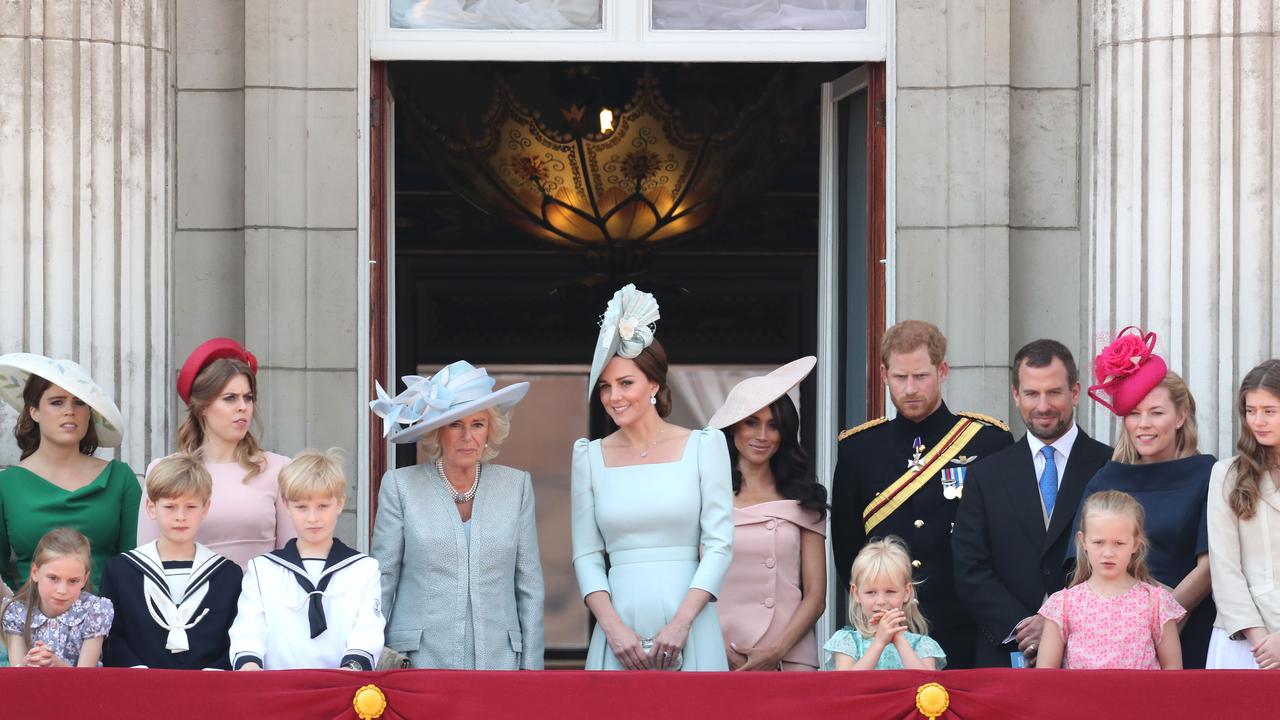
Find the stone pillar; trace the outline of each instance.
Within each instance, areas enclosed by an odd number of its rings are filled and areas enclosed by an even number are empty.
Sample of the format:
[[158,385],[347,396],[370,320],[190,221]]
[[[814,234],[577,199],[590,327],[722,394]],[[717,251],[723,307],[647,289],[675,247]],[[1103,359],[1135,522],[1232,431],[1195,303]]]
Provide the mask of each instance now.
[[[170,3],[166,0],[10,0],[0,5],[0,352],[27,351],[76,360],[119,402],[125,418],[124,445],[115,455],[142,472],[147,458],[164,450],[171,382],[165,374],[169,338],[168,233],[170,214],[170,94],[169,47]],[[0,464],[17,461],[11,433],[14,414],[6,410],[0,442]]]
[[[1262,359],[1280,356],[1280,227],[1277,223],[1280,171],[1280,88],[1275,65],[1280,56],[1280,6],[1271,0],[1197,0],[1191,3],[1170,3],[1163,0],[1100,0],[1095,7],[1095,121],[1091,311],[1094,350],[1119,328],[1135,323],[1160,334],[1158,349],[1187,380],[1197,400],[1201,450],[1222,455],[1233,454],[1235,428],[1234,395],[1242,374]],[[1103,439],[1115,433],[1103,410],[1097,414]]]

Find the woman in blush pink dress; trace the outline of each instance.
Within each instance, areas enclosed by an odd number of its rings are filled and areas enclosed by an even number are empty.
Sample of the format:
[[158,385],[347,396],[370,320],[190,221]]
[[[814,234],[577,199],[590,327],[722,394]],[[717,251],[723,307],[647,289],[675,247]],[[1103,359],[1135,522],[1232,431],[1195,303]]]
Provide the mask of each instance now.
[[733,558],[719,597],[719,610],[729,666],[734,670],[817,670],[819,661],[814,626],[823,611],[826,592],[826,491],[811,474],[809,459],[798,442],[799,416],[787,392],[801,382],[816,365],[816,357],[801,358],[764,376],[748,378],[734,388],[708,425],[724,430],[728,443],[735,496]]
[[[197,347],[184,363],[177,381],[177,393],[187,405],[188,413],[178,430],[178,450],[196,455],[202,460],[214,481],[209,514],[200,525],[197,541],[245,568],[250,559],[281,547],[296,534],[279,494],[278,474],[290,458],[261,449],[252,427],[257,409],[257,359],[239,343],[229,338],[214,338]],[[138,523],[137,542],[142,545],[159,537],[156,524],[142,512]]]

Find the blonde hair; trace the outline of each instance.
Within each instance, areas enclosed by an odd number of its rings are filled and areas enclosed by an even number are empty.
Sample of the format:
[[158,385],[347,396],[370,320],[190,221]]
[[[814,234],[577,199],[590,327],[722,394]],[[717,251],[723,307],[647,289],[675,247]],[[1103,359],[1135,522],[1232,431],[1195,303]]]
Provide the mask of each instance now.
[[147,476],[145,482],[145,490],[148,499],[154,503],[164,499],[171,499],[194,495],[203,501],[208,501],[212,493],[213,485],[211,476],[204,464],[196,457],[188,453],[177,453],[158,462]]
[[1150,543],[1145,531],[1145,511],[1140,502],[1129,493],[1113,490],[1108,490],[1090,495],[1081,506],[1079,531],[1076,536],[1076,553],[1075,566],[1067,586],[1072,587],[1088,580],[1092,574],[1083,537],[1087,532],[1087,525],[1091,515],[1110,514],[1129,518],[1134,522],[1136,547],[1127,567],[1128,574],[1143,583],[1156,584],[1147,564]]
[[929,322],[918,320],[905,320],[894,325],[887,329],[882,337],[880,351],[881,364],[887,368],[891,354],[910,353],[923,346],[927,348],[931,364],[938,366],[945,360],[947,341],[937,326]]
[[[259,406],[256,378],[251,367],[243,361],[229,358],[220,358],[211,362],[197,374],[189,393],[188,414],[178,428],[178,446],[181,451],[201,457],[205,437],[204,412],[222,393],[227,384],[237,376],[243,375],[247,379],[254,402],[253,424],[257,422]],[[265,470],[266,460],[251,425],[245,435],[238,443],[235,452],[235,459],[247,472],[243,479],[245,484]]]
[[908,631],[925,636],[928,631],[927,621],[921,613],[915,591],[910,554],[904,541],[899,537],[891,535],[884,538],[874,538],[866,543],[853,561],[851,572],[851,592],[849,617],[853,626],[864,636],[872,636],[875,632],[857,599],[854,589],[884,578],[908,588],[908,596],[901,608],[905,614]]
[[31,627],[35,610],[40,606],[40,594],[35,576],[37,567],[71,556],[81,560],[84,566],[85,580],[83,590],[89,589],[92,562],[90,541],[80,532],[72,528],[60,527],[46,532],[40,539],[35,547],[30,565],[31,573],[21,587],[6,602],[0,602],[0,616],[4,613],[10,603],[17,602],[25,606],[25,616],[22,628],[22,636],[25,646],[31,648]]
[[[481,454],[481,462],[487,462],[495,458],[499,453],[501,444],[506,440],[510,432],[511,410],[494,407],[484,409],[489,418],[489,427],[487,443]],[[428,459],[434,462],[442,457],[443,451],[439,439],[443,426],[432,430],[424,435],[419,441],[419,447]]]
[[[1176,373],[1169,371],[1156,388],[1165,388],[1170,394],[1175,413],[1185,415],[1183,426],[1177,429],[1175,435],[1176,458],[1185,458],[1198,453],[1198,436],[1195,400],[1184,380]],[[1113,454],[1113,460],[1124,464],[1136,464],[1140,462],[1141,457],[1127,429],[1122,424]]]
[[278,481],[280,494],[284,501],[293,502],[312,497],[326,497],[345,498],[347,487],[343,454],[339,448],[331,448],[326,451],[310,449],[301,451],[280,471]]

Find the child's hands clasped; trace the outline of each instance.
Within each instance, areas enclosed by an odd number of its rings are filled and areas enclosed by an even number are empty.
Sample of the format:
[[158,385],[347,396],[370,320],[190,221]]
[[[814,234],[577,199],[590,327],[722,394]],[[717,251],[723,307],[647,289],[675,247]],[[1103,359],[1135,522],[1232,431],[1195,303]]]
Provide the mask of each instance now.
[[48,645],[38,640],[35,645],[26,654],[24,660],[25,665],[29,667],[66,667],[67,663],[60,658]]
[[892,644],[899,634],[907,629],[906,614],[899,608],[894,608],[881,612],[879,612],[872,616],[871,623],[876,627],[875,640],[884,645]]

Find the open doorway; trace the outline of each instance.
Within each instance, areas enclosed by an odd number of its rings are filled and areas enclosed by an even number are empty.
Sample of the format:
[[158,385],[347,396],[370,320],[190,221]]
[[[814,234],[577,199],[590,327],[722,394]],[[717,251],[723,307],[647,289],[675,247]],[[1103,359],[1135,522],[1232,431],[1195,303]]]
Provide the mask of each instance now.
[[[571,661],[585,654],[588,620],[572,574],[568,516],[570,446],[576,437],[601,435],[604,425],[584,400],[586,375],[599,314],[614,289],[630,281],[654,293],[663,309],[658,334],[671,356],[681,423],[701,425],[736,380],[826,348],[834,384],[819,398],[819,382],[812,378],[799,388],[803,441],[816,458],[831,441],[817,432],[824,404],[841,426],[862,420],[880,400],[869,388],[872,340],[883,327],[883,222],[883,134],[874,140],[876,100],[868,92],[876,74],[853,64],[493,63],[405,62],[375,65],[372,88],[385,119],[374,135],[373,260],[383,254],[374,274],[371,351],[375,379],[426,373],[459,358],[491,369],[502,384],[527,378],[535,388],[513,419],[512,439],[497,462],[534,470],[541,550],[546,580],[548,661]],[[494,120],[494,98],[505,91],[541,123],[564,129],[573,107],[591,123],[608,107],[621,111],[646,82],[652,82],[679,121],[707,134],[764,119],[741,139],[709,191],[724,193],[694,229],[625,253],[601,253],[557,239],[513,217],[486,189],[485,164],[461,150]],[[375,484],[385,466],[415,463],[414,448],[400,448],[389,458],[375,440],[370,475]]]

